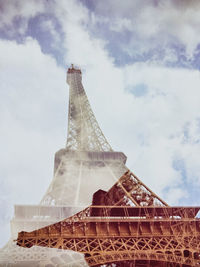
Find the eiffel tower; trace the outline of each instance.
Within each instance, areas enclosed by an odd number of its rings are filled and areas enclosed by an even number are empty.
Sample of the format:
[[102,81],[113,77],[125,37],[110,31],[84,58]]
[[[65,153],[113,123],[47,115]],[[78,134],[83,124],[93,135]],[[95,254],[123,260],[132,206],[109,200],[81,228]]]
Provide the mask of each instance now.
[[69,86],[68,134],[67,137],[66,147],[60,150],[55,154],[54,169],[54,175],[51,183],[46,193],[38,205],[16,205],[14,208],[14,216],[11,222],[11,236],[10,240],[0,251],[0,266],[4,267],[41,266],[45,267],[62,266],[72,266],[77,267],[88,266],[82,254],[69,251],[54,250],[43,247],[33,247],[28,250],[18,246],[13,240],[17,238],[18,231],[31,231],[51,224],[77,213],[91,204],[91,200],[94,192],[101,188],[106,191],[110,188],[127,169],[125,165],[127,157],[121,152],[117,152],[113,151],[102,132],[94,115],[82,84],[82,74],[80,69],[73,66],[67,70],[67,82]]
[[[28,232],[22,231],[18,234],[17,245],[28,250],[34,247],[38,246],[64,250],[71,250],[83,254],[89,266],[94,266],[165,267],[177,267],[200,266],[200,221],[196,214],[200,211],[200,207],[170,207],[144,184],[140,179],[126,168],[123,161],[117,163],[119,167],[115,166],[116,161],[112,160],[111,164],[105,163],[102,167],[107,167],[115,180],[119,173],[125,171],[109,190],[105,190],[103,186],[96,188],[92,197],[90,196],[91,205],[76,214],[50,225]],[[69,128],[73,129],[71,134],[68,135],[67,147],[72,148],[88,149],[89,144],[93,137],[92,131],[88,131],[89,127],[81,124],[83,120],[80,116],[87,117],[88,112],[76,115],[73,111],[77,108],[73,107],[69,112],[72,116],[69,121]],[[74,85],[76,80],[74,73],[79,73],[81,71],[73,68],[68,70],[69,75],[69,79]],[[103,144],[97,149],[101,149],[106,143],[106,148],[109,152],[104,152],[104,158],[107,153],[113,153],[111,149],[102,134],[98,128]],[[85,94],[80,83],[76,83],[77,90],[76,95],[82,95],[81,99],[85,99]],[[51,186],[45,198],[49,201],[52,190]],[[83,100],[85,108],[87,106],[87,100]],[[97,141],[96,146],[100,145]],[[92,175],[96,176],[96,172]]]
[[[66,148],[56,152],[54,178],[39,206],[15,206],[15,216],[11,224],[13,231],[12,238],[16,237],[18,232],[22,230],[17,239],[17,245],[11,240],[3,250],[4,260],[4,266],[32,266],[87,266],[81,254],[75,254],[63,251],[69,249],[83,254],[89,266],[97,266],[101,265],[116,266],[198,266],[200,262],[199,257],[199,220],[195,217],[199,209],[198,207],[170,207],[144,184],[132,173],[125,167],[126,157],[122,152],[113,152],[100,129],[91,109],[81,82],[81,71],[72,66],[67,72],[67,80],[70,87],[68,122],[68,135]],[[10,260],[8,264],[8,255]]]

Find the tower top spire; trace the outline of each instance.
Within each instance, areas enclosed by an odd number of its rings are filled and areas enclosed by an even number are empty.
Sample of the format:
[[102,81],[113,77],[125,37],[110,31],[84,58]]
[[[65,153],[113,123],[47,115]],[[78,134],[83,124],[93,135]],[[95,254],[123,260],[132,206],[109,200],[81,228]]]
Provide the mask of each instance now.
[[80,68],[76,67],[74,67],[74,64],[71,64],[71,68],[68,68],[67,74],[68,73],[80,73],[81,75],[81,71]]

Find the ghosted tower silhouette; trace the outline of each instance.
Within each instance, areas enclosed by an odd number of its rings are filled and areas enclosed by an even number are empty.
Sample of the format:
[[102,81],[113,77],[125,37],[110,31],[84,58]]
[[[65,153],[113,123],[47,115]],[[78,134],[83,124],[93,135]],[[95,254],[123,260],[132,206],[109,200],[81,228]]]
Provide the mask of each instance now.
[[43,227],[70,216],[91,204],[92,196],[94,192],[101,188],[106,191],[110,188],[127,169],[125,165],[126,161],[126,156],[121,152],[117,152],[113,151],[101,130],[91,108],[86,94],[82,84],[82,74],[80,69],[73,66],[67,70],[67,82],[69,86],[68,133],[66,147],[60,150],[55,154],[54,175],[51,183],[47,191],[39,205],[15,205],[14,212],[14,216],[11,222],[11,236],[10,240],[0,251],[0,266],[48,266],[88,266],[81,254],[57,250],[52,250],[48,248],[34,247],[28,250],[17,246],[13,240],[17,238],[17,233],[23,230],[29,231]]

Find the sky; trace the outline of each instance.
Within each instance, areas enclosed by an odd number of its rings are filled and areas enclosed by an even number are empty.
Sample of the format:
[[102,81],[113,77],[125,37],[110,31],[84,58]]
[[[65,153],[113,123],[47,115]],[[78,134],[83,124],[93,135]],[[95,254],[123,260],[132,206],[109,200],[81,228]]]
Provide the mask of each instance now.
[[172,0],[134,0],[103,0],[99,1],[85,0],[0,0],[0,149],[0,237],[0,247],[6,243],[10,235],[10,221],[13,216],[13,208],[15,204],[38,204],[47,190],[53,176],[54,153],[65,146],[67,133],[68,87],[66,83],[66,70],[73,63],[81,68],[83,75],[83,84],[96,117],[104,134],[115,151],[123,151],[128,157],[127,166],[148,186],[170,205],[200,205],[200,106],[200,33],[200,0]]

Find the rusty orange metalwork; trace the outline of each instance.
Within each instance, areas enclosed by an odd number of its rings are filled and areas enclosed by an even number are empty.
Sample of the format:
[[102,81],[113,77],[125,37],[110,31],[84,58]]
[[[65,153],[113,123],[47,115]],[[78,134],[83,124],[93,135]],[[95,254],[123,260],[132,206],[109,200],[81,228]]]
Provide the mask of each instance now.
[[31,232],[20,232],[17,241],[17,245],[24,247],[29,248],[35,245],[40,246],[74,251],[83,253],[89,266],[102,266],[100,265],[113,266],[141,266],[145,267],[150,266],[158,267],[167,266],[200,266],[200,221],[197,217],[200,207],[170,207],[149,189],[131,172],[127,171],[108,192],[101,190],[97,191],[94,195],[92,205],[80,212],[70,217],[59,222]]

